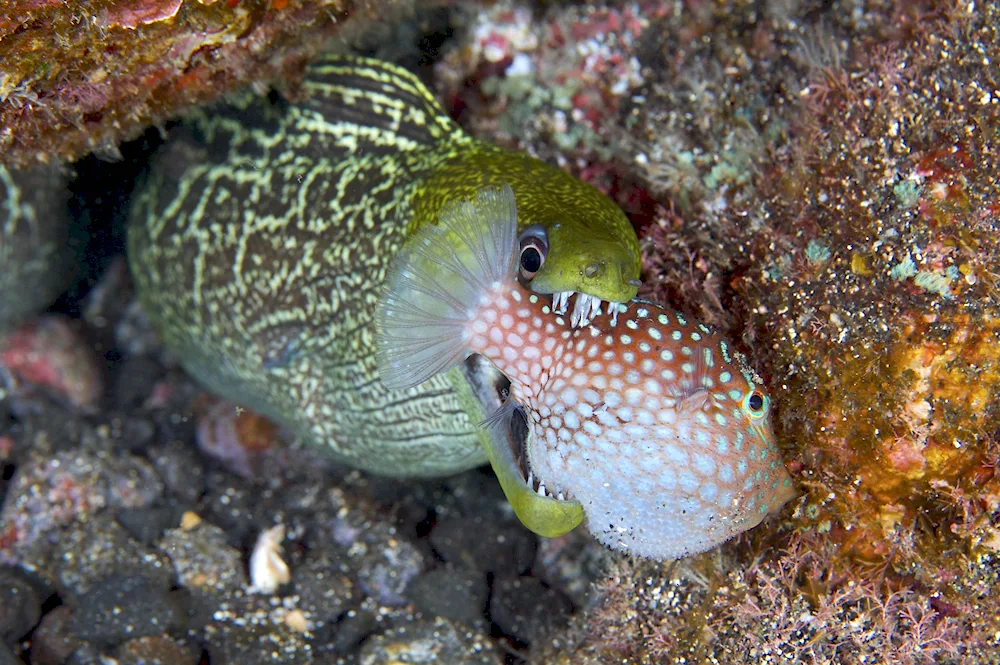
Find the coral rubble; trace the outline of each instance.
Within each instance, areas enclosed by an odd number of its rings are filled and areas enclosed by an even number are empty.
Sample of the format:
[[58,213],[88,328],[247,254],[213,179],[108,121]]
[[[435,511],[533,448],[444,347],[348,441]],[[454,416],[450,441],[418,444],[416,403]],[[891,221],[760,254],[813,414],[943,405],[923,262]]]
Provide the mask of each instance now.
[[353,35],[362,32],[365,24],[410,12],[414,3],[408,0],[151,0],[74,0],[70,2],[35,0],[16,3],[0,17],[0,164],[25,166],[38,162],[69,162],[93,152],[116,156],[118,143],[136,136],[152,124],[161,125],[187,107],[209,101],[247,84],[293,86],[306,60],[349,24]]

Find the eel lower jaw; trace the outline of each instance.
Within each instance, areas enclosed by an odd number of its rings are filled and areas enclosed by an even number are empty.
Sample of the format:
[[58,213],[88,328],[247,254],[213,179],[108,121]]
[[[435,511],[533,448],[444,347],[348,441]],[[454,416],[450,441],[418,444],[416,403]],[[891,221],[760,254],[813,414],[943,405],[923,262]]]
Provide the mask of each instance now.
[[545,480],[538,475],[530,465],[527,447],[529,443],[529,433],[527,421],[523,414],[518,413],[514,418],[508,441],[512,455],[525,486],[539,497],[563,502],[574,500],[569,492],[551,483],[547,485]]
[[[544,481],[529,468],[528,455],[531,433],[526,420],[518,415],[509,427],[491,427],[483,431],[484,450],[510,504],[518,518],[528,529],[541,536],[556,537],[564,534],[579,526],[584,516],[582,504],[553,486],[546,487]],[[509,387],[506,377],[480,356],[473,355],[463,366],[463,370],[483,408],[484,414],[492,414],[500,407]]]

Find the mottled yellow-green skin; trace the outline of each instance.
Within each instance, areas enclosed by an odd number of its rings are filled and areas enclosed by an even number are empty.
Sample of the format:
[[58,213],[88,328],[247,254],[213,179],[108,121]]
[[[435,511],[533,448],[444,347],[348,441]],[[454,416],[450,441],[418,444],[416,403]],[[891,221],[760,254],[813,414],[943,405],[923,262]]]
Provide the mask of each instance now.
[[71,278],[73,256],[69,246],[71,222],[68,207],[69,192],[66,186],[67,175],[62,167],[39,167],[17,170],[0,163],[0,339],[26,318],[32,316],[52,302]]
[[420,81],[405,71],[378,61],[332,55],[310,66],[304,82],[308,100],[292,106],[246,97],[229,108],[198,113],[172,135],[136,196],[129,236],[129,259],[142,303],[167,345],[194,376],[223,396],[268,415],[293,429],[303,441],[326,447],[347,464],[382,474],[426,476],[456,472],[485,462],[486,434],[476,426],[489,414],[477,397],[492,380],[487,369],[454,369],[406,391],[388,391],[376,377],[373,320],[387,268],[415,228],[436,221],[441,206],[457,197],[470,197],[485,184],[511,183],[517,200],[520,228],[539,223],[549,228],[551,253],[532,285],[542,292],[577,290],[606,299],[625,300],[634,296],[640,256],[636,236],[622,213],[596,190],[535,159],[473,140],[449,119]]
[[459,144],[462,148],[441,163],[416,191],[412,201],[414,213],[412,228],[435,221],[444,203],[457,200],[472,200],[482,188],[509,184],[515,193],[520,229],[537,224],[546,227],[550,248],[548,258],[530,283],[533,291],[547,294],[562,291],[581,292],[614,302],[626,302],[636,295],[639,276],[641,255],[631,224],[619,208],[602,193],[560,170],[525,154],[467,138]]

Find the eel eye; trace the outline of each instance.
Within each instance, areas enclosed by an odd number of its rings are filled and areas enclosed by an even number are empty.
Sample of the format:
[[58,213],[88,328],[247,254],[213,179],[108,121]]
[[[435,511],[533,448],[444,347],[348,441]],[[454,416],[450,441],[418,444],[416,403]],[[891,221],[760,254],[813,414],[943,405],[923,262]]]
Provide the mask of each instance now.
[[755,391],[746,397],[746,407],[752,417],[759,418],[764,415],[765,405],[765,396],[759,391]]
[[520,276],[524,279],[528,280],[532,279],[544,263],[548,250],[547,235],[542,227],[533,226],[526,229],[519,238],[520,250],[519,266]]

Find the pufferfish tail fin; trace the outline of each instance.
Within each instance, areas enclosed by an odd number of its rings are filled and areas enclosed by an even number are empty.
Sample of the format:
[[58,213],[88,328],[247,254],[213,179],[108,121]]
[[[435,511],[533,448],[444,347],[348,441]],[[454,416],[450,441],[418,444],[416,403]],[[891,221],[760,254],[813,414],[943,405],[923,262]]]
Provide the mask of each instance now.
[[467,326],[475,314],[482,297],[505,282],[516,278],[517,244],[517,217],[514,194],[507,184],[499,188],[485,188],[478,191],[474,200],[455,202],[442,209],[437,226],[426,225],[416,232],[390,266],[377,310],[376,363],[382,383],[389,389],[403,389],[417,385],[463,361],[471,354],[465,343]]
[[330,54],[319,57],[307,67],[302,86],[308,97],[302,106],[315,112],[310,127],[316,135],[326,134],[341,142],[350,137],[345,145],[364,152],[418,149],[441,142],[454,142],[470,139],[445,111],[418,77],[401,67],[375,59],[354,56]]

